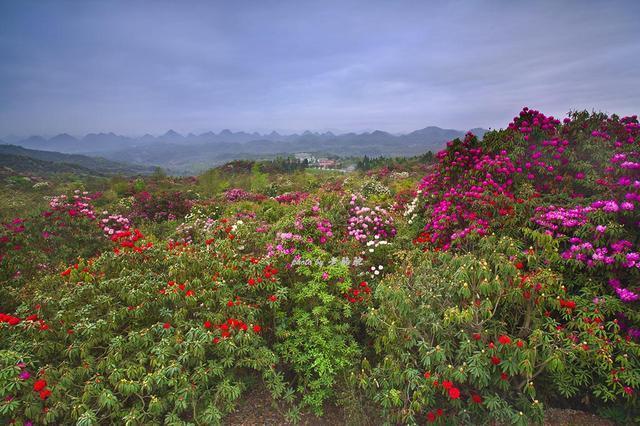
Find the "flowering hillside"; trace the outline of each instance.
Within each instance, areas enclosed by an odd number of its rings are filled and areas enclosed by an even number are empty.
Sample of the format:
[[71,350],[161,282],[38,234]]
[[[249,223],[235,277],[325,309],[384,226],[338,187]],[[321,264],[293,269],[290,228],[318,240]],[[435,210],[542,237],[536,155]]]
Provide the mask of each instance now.
[[593,412],[623,424],[639,422],[640,362],[640,125],[637,118],[576,111],[562,121],[525,107],[504,130],[489,132],[481,141],[471,134],[451,142],[433,157],[383,161],[368,172],[335,173],[322,171],[284,170],[255,163],[241,170],[214,169],[197,178],[174,178],[158,175],[127,181],[121,179],[67,180],[31,185],[14,176],[4,179],[3,197],[23,197],[26,205],[3,211],[0,247],[0,421],[18,424],[222,424],[252,388],[265,387],[293,422],[306,412],[321,416],[329,404],[342,406],[346,424],[540,424],[548,407],[568,407]]

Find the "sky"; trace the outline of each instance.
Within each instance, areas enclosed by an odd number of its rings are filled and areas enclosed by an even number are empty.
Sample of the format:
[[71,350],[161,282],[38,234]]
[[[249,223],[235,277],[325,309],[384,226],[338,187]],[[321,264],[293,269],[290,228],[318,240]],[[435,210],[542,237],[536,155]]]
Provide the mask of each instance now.
[[271,132],[383,130],[402,133],[431,125],[459,129],[478,127],[504,128],[524,105],[561,118],[570,110],[583,109],[628,115],[640,113],[640,1],[406,1],[402,0],[166,1],[79,1],[0,0],[0,136],[68,133],[76,135],[103,131],[129,135],[160,134],[172,129],[183,133],[225,130]]

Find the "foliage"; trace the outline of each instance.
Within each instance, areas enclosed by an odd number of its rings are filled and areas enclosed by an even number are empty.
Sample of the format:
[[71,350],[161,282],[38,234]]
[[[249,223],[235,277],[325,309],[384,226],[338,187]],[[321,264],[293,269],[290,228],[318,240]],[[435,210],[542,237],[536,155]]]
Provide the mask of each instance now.
[[178,178],[157,174],[136,179],[59,176],[47,178],[16,173],[2,178],[0,250],[0,421],[21,424],[221,424],[251,386],[264,386],[287,407],[290,420],[297,420],[304,409],[321,415],[327,403],[341,403],[353,424],[447,424],[540,423],[546,406],[583,408],[628,424],[639,421],[640,347],[638,216],[640,197],[640,125],[637,118],[576,111],[562,121],[525,108],[505,130],[488,132],[481,141],[471,134],[450,142],[444,151],[417,159],[361,159],[359,171],[340,173],[314,169],[291,159],[258,162],[238,160],[196,177]]

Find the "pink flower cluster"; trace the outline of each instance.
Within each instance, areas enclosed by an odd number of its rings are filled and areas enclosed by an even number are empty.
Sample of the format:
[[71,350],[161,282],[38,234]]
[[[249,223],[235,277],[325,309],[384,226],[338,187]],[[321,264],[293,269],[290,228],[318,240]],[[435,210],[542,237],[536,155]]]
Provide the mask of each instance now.
[[454,242],[459,242],[471,233],[483,235],[489,232],[492,216],[508,216],[513,212],[512,203],[514,197],[512,193],[513,177],[516,170],[506,151],[501,151],[497,154],[486,154],[476,137],[469,133],[462,141],[457,140],[448,143],[447,149],[437,154],[439,163],[436,171],[424,177],[419,187],[427,201],[425,216],[427,220],[424,229],[430,243],[434,243],[440,249],[448,250]]
[[131,225],[130,220],[126,217],[119,214],[110,214],[106,211],[103,212],[104,217],[98,222],[100,227],[106,236],[110,237],[118,232],[123,231],[130,229]]
[[49,205],[52,211],[61,212],[66,212],[70,217],[83,216],[92,219],[96,219],[96,215],[91,204],[91,202],[95,197],[90,196],[88,192],[81,192],[77,189],[70,200],[65,194],[54,197],[50,200]]
[[332,227],[332,223],[327,219],[322,218],[318,218],[316,223],[316,227],[320,234],[319,241],[320,244],[324,244],[333,236]]
[[565,208],[551,205],[549,206],[540,206],[535,209],[536,215],[532,219],[536,224],[543,228],[547,229],[547,233],[553,236],[563,236],[565,231],[561,228],[575,228],[585,225],[588,221],[588,214],[595,209],[591,207],[576,206],[569,208]]
[[360,242],[364,242],[372,238],[379,238],[388,239],[396,236],[396,231],[393,218],[387,210],[379,206],[376,206],[372,208],[364,206],[364,197],[355,194],[351,196],[347,231],[348,235]]
[[621,285],[620,280],[614,278],[609,280],[609,286],[614,289],[618,296],[621,300],[628,303],[633,302],[640,300],[640,294],[634,292],[626,288],[622,288]]
[[276,196],[275,200],[282,204],[298,204],[303,201],[310,195],[305,192],[295,191],[293,192],[289,192]]
[[267,198],[267,197],[261,194],[256,194],[252,193],[240,188],[233,188],[228,190],[224,193],[226,200],[230,202],[245,201],[261,201]]
[[272,257],[278,254],[288,255],[292,254],[296,252],[296,243],[305,241],[310,242],[308,237],[306,238],[299,234],[295,234],[290,232],[278,232],[276,235],[276,244],[267,244],[267,257]]

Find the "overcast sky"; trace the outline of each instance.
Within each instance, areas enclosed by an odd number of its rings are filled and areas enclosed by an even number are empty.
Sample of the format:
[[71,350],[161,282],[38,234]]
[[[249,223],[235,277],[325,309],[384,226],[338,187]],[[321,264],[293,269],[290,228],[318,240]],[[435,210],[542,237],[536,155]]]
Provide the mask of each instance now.
[[123,134],[163,133],[170,128],[182,132],[214,130],[277,131],[325,130],[354,131],[378,129],[394,132],[410,131],[430,125],[461,129],[476,127],[503,128],[524,105],[561,117],[570,109],[594,109],[622,115],[640,113],[640,1],[438,1],[237,1],[56,1],[0,0],[0,136],[111,131]]

